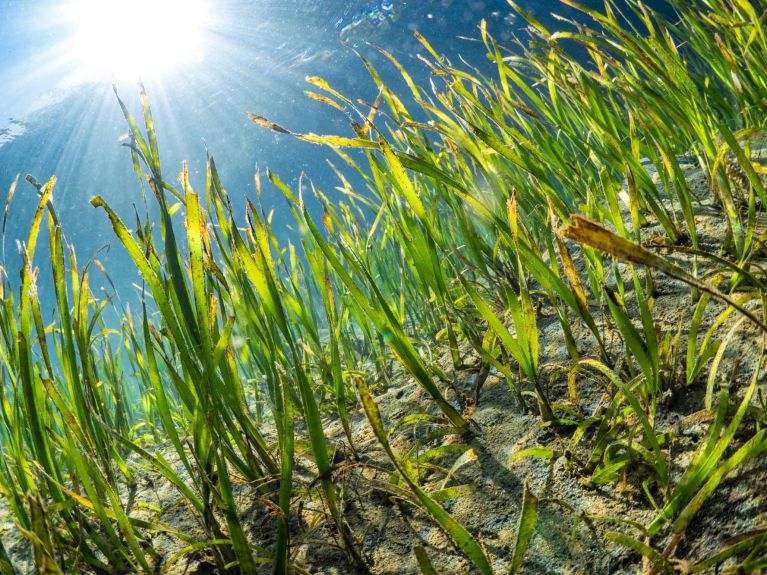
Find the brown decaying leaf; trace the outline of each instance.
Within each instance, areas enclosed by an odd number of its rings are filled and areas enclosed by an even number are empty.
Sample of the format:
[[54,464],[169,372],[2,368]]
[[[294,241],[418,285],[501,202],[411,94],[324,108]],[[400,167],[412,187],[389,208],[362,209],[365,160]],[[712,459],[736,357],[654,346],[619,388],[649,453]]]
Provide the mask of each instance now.
[[738,310],[763,331],[767,334],[767,326],[756,315],[729,296],[696,278],[677,265],[659,255],[648,250],[638,243],[622,237],[594,221],[579,215],[573,215],[570,223],[562,230],[562,234],[566,237],[581,244],[591,247],[625,262],[647,266],[658,270],[673,278],[681,281],[704,292],[708,293]]

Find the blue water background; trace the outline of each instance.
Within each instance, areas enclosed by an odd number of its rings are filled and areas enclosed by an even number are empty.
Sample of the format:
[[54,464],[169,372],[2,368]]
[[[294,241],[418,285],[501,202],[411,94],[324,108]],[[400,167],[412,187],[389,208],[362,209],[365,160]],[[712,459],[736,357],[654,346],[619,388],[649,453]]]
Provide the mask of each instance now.
[[[481,43],[464,39],[479,37],[478,24],[484,17],[490,31],[502,44],[511,45],[523,24],[505,0],[420,0],[386,2],[323,0],[225,0],[214,2],[206,33],[208,48],[202,62],[161,76],[144,78],[152,102],[166,179],[174,182],[183,160],[188,162],[193,187],[200,192],[204,188],[206,150],[214,156],[234,206],[243,214],[245,197],[254,197],[254,171],[268,167],[293,187],[303,172],[321,189],[332,196],[336,180],[326,162],[337,158],[330,150],[263,129],[249,122],[246,112],[256,113],[296,131],[353,135],[346,116],[304,96],[307,75],[318,75],[349,97],[373,101],[377,89],[352,47],[371,61],[395,90],[405,91],[398,73],[376,50],[377,45],[393,53],[421,85],[428,86],[429,70],[417,57],[425,51],[412,34],[417,29],[457,66],[471,65],[487,75],[494,73]],[[102,195],[126,221],[133,222],[133,206],[142,202],[128,150],[117,141],[128,131],[111,88],[111,78],[103,77],[82,85],[72,84],[65,58],[57,53],[69,31],[49,16],[58,2],[47,0],[0,1],[0,172],[0,197],[19,173],[23,175],[11,209],[3,259],[4,270],[15,284],[20,264],[17,245],[25,239],[36,201],[34,189],[22,180],[28,172],[43,182],[53,175],[59,177],[54,199],[68,241],[75,246],[81,266],[96,251],[111,247],[99,256],[121,289],[123,301],[136,301],[136,291],[128,287],[137,280],[134,268],[114,236],[103,211],[93,209],[88,202],[93,195]],[[282,242],[295,241],[289,209],[279,193],[267,186],[263,201],[265,208],[274,210],[273,226]],[[522,0],[521,5],[548,27],[563,27],[549,16],[552,11],[573,19],[578,13],[556,1]],[[53,307],[44,251],[40,249],[40,292],[45,310]],[[119,91],[138,114],[135,84],[122,82]],[[125,42],[142,42],[141,30],[125,30]],[[103,279],[94,278],[95,285],[107,288]]]

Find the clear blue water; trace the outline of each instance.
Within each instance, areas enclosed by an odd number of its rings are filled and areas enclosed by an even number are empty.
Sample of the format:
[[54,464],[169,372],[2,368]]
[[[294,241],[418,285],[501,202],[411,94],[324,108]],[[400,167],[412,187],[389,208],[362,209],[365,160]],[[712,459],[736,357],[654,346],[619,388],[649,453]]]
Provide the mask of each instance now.
[[[478,23],[485,18],[490,32],[503,44],[511,45],[523,24],[505,0],[412,0],[408,1],[332,0],[210,0],[201,58],[194,63],[144,77],[154,110],[166,178],[172,180],[184,160],[188,160],[194,188],[203,189],[206,149],[215,157],[235,207],[254,194],[253,177],[257,167],[268,167],[293,185],[303,171],[323,190],[331,195],[335,182],[325,160],[335,157],[329,150],[264,130],[248,121],[246,113],[251,111],[299,132],[351,134],[346,116],[303,96],[306,75],[320,75],[342,93],[370,101],[375,98],[375,87],[353,48],[375,64],[394,89],[402,88],[397,71],[378,54],[377,45],[393,53],[423,86],[430,81],[427,68],[417,57],[425,51],[412,34],[417,30],[453,62],[493,73],[481,43],[466,39],[479,37]],[[55,174],[59,180],[54,198],[68,240],[76,247],[81,264],[105,245],[112,245],[108,255],[101,253],[117,284],[135,281],[131,264],[116,241],[103,213],[90,207],[89,198],[99,193],[127,220],[132,220],[133,205],[142,202],[128,152],[117,140],[127,131],[107,74],[78,79],[75,62],[66,56],[73,23],[61,16],[67,0],[1,0],[0,13],[0,195],[17,175],[30,173],[42,181]],[[33,188],[21,182],[12,206],[3,263],[11,279],[17,277],[18,263],[16,243],[25,237],[36,198]],[[552,0],[521,0],[521,5],[545,24],[557,28],[551,12],[575,18],[575,11]],[[264,206],[275,209],[275,227],[283,240],[290,240],[289,212],[278,194],[265,193]],[[129,45],[151,41],[138,30],[124,30],[122,41]],[[137,91],[132,83],[120,80],[121,95],[135,108]],[[130,10],[132,3],[126,0],[124,10]]]

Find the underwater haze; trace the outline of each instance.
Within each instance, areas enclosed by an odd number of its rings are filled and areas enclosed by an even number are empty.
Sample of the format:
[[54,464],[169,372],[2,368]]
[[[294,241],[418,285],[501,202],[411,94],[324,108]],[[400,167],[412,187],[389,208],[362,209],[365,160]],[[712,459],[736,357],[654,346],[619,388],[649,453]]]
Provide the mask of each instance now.
[[[525,25],[505,0],[420,0],[381,2],[365,0],[229,0],[181,2],[175,1],[1,0],[0,5],[0,180],[0,190],[6,190],[17,175],[31,174],[42,182],[54,175],[59,179],[54,200],[67,238],[83,260],[114,242],[111,225],[88,204],[93,195],[103,196],[123,218],[132,219],[133,206],[143,203],[127,149],[119,143],[127,128],[111,88],[114,81],[130,106],[137,103],[135,83],[140,76],[152,101],[166,176],[172,181],[187,160],[193,188],[204,187],[206,152],[221,160],[221,177],[236,206],[244,206],[244,198],[254,196],[254,172],[268,168],[293,185],[303,173],[332,198],[337,181],[326,163],[336,155],[325,148],[259,129],[248,120],[249,111],[301,132],[351,133],[346,117],[304,97],[307,76],[320,76],[341,93],[372,102],[377,90],[357,53],[376,66],[386,66],[378,47],[391,52],[424,87],[430,82],[430,69],[417,58],[424,50],[413,34],[418,31],[455,64],[464,62],[486,75],[494,70],[479,39],[479,22],[484,19],[491,34],[510,49]],[[21,181],[6,231],[6,271],[20,267],[16,242],[24,239],[36,201],[35,189]],[[574,8],[547,0],[525,0],[519,5],[547,26],[564,26],[551,12],[568,19],[578,17]],[[137,277],[120,247],[99,256],[112,262],[112,278],[117,284],[130,285]],[[274,209],[274,229],[281,240],[292,239],[288,226],[292,219],[283,199],[264,197],[264,206]],[[180,56],[159,69],[152,63],[170,43]],[[200,22],[189,23],[177,16],[190,8],[200,10]],[[400,90],[404,83],[392,74],[392,89]],[[132,61],[132,69],[122,70],[120,58]],[[589,0],[586,5],[601,6],[600,0]],[[169,41],[160,40],[156,34],[173,36]],[[116,60],[102,62],[101,53]],[[44,281],[40,296],[47,301]],[[146,24],[159,17],[169,21]]]

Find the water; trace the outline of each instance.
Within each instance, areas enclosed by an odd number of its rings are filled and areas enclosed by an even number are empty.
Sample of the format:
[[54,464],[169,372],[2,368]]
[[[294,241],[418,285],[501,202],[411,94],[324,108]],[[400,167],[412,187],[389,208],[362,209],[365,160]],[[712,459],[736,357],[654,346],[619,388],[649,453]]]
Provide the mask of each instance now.
[[[138,61],[154,109],[166,179],[172,180],[187,159],[194,188],[203,189],[206,151],[215,156],[235,206],[244,206],[245,197],[253,197],[255,169],[268,167],[292,185],[303,172],[332,197],[335,180],[326,162],[334,157],[329,150],[261,129],[249,122],[245,112],[253,112],[300,132],[351,134],[346,116],[303,96],[306,75],[319,75],[341,92],[371,102],[376,90],[355,50],[373,62],[396,91],[403,87],[398,74],[377,51],[377,45],[393,53],[423,86],[429,81],[428,69],[417,57],[425,51],[412,34],[417,30],[456,64],[462,60],[488,74],[493,73],[481,43],[467,39],[478,37],[478,23],[485,18],[490,32],[502,43],[511,44],[523,24],[504,0],[316,1],[304,0],[208,0],[204,22],[192,39],[175,25],[164,29],[173,39],[173,51],[189,58],[159,71]],[[82,264],[100,248],[117,284],[131,284],[136,278],[103,213],[91,208],[89,198],[100,194],[127,220],[133,220],[133,206],[142,202],[128,152],[118,141],[127,130],[111,88],[113,75],[102,62],[90,67],[83,64],[100,43],[120,52],[126,45],[146,59],[153,45],[146,35],[158,38],[157,29],[149,30],[135,10],[142,2],[115,2],[115,20],[93,35],[85,53],[74,47],[73,35],[93,25],[70,7],[84,0],[5,0],[0,3],[0,193],[4,193],[16,175],[30,173],[42,181],[55,174],[59,180],[54,199],[68,240],[75,246]],[[5,268],[13,280],[20,262],[14,246],[25,238],[36,198],[33,188],[22,182],[13,203],[6,238]],[[268,191],[262,201],[274,211],[275,227],[284,241],[290,240],[292,219],[279,193]],[[551,11],[573,18],[574,11],[557,3],[528,0],[521,5],[545,24],[556,28]],[[121,94],[135,110],[136,91],[130,74],[118,78]],[[45,302],[46,268],[42,265],[41,294]]]
[[[589,214],[601,190],[609,198],[626,176],[650,178],[634,164],[649,148],[615,145],[637,139],[622,114],[588,114],[588,106],[563,108],[596,123],[561,120],[519,123],[525,142],[475,121],[484,111],[459,84],[448,94],[469,108],[464,116],[428,127],[408,141],[414,152],[382,143],[372,155],[382,163],[369,173],[380,209],[376,223],[322,216],[311,202],[300,235],[284,194],[266,182],[257,199],[254,175],[269,169],[294,189],[308,180],[333,202],[340,200],[333,165],[344,165],[331,149],[301,141],[287,131],[376,138],[351,122],[360,116],[302,94],[326,83],[367,110],[381,93],[365,64],[369,62],[406,104],[413,81],[427,94],[444,80],[420,56],[428,51],[477,77],[497,73],[478,37],[480,21],[511,52],[525,25],[504,0],[260,0],[0,0],[0,165],[0,194],[21,173],[2,244],[0,264],[14,290],[38,196],[22,175],[59,178],[53,201],[68,243],[78,254],[77,269],[89,267],[89,285],[52,280],[43,231],[32,271],[26,266],[18,322],[4,315],[0,369],[0,487],[10,506],[0,509],[0,564],[5,560],[5,539],[18,540],[2,519],[12,513],[21,527],[31,514],[37,560],[64,561],[66,573],[105,561],[103,572],[127,572],[133,559],[151,574],[193,549],[191,573],[237,564],[236,572],[256,573],[253,551],[274,544],[275,573],[288,558],[330,566],[339,554],[314,541],[344,541],[352,563],[363,564],[354,538],[364,533],[369,554],[393,573],[410,542],[396,535],[390,540],[370,522],[387,513],[379,486],[392,477],[375,454],[383,450],[422,505],[484,573],[492,572],[482,548],[427,496],[442,465],[451,470],[444,478],[450,498],[478,485],[475,502],[447,504],[480,531],[495,566],[507,566],[511,532],[520,546],[538,498],[525,495],[519,521],[518,480],[506,447],[539,441],[522,399],[532,387],[543,423],[578,416],[542,388],[561,389],[548,367],[562,375],[562,342],[587,386],[604,367],[578,360],[609,353],[571,272],[566,285],[541,271],[557,257],[548,230],[569,215],[559,202],[586,203]],[[165,179],[172,182],[186,160],[193,189],[204,191],[207,155],[214,156],[235,211],[235,225],[245,225],[246,200],[261,202],[277,238],[264,231],[257,208],[247,211],[255,242],[243,242],[226,215],[207,219],[218,229],[207,256],[196,195],[170,208],[182,248],[160,243],[158,211],[132,169],[128,130],[112,82],[136,117],[141,113],[135,76],[142,76],[152,103]],[[541,565],[615,565],[593,537],[551,550],[549,535],[565,541],[571,517],[609,504],[573,489],[561,518],[547,509],[541,519],[565,528],[546,531]],[[590,266],[588,278],[598,301],[607,301],[625,342],[648,341],[638,359],[675,355],[668,338],[653,348],[654,330],[638,335],[610,292],[596,288],[619,280]],[[648,497],[670,491],[665,455],[635,400],[625,392],[644,427],[645,461],[640,463]],[[680,114],[661,114],[666,100],[624,97],[637,113],[637,126],[660,125],[642,138],[663,137],[675,130]],[[520,0],[531,16],[548,28],[567,27],[577,13],[559,4]],[[374,477],[370,507],[361,491],[352,513],[335,511],[334,483],[351,476],[352,492]],[[628,425],[593,466],[592,484],[615,475],[612,457],[638,434]],[[131,227],[142,224],[140,245],[116,238],[104,211],[90,205],[97,194]],[[311,265],[309,279],[293,264],[271,274],[271,251],[307,239],[295,255]],[[542,119],[561,102],[531,96],[527,111],[523,88],[509,104],[526,117]],[[652,406],[670,363],[629,385]],[[355,391],[381,445],[372,445],[355,407],[352,430],[344,415]],[[351,457],[324,416],[336,413],[364,458]],[[386,92],[375,128],[395,131],[398,108]],[[124,339],[115,331],[129,304],[140,318]],[[655,191],[651,183],[635,187],[662,223]],[[633,295],[646,327],[650,308],[637,280]],[[590,86],[562,73],[576,103]],[[404,169],[413,167],[431,182],[415,190]],[[571,342],[589,337],[578,315],[594,334],[590,346],[575,353]],[[413,76],[405,80],[380,49],[392,53]],[[587,393],[583,402],[590,426],[598,397]],[[434,549],[442,548],[443,534],[419,530]],[[480,470],[453,474],[483,451]],[[365,194],[364,177],[345,170],[357,193]],[[669,158],[692,131],[659,150]],[[563,330],[538,316],[554,307]],[[506,378],[518,399],[496,397]],[[265,500],[278,484],[280,514]],[[484,380],[496,386],[476,410]],[[708,45],[692,25],[689,46]],[[388,433],[405,458],[399,464],[385,437]],[[475,449],[452,436],[470,430]],[[344,241],[358,231],[369,234],[368,243]],[[421,469],[430,474],[422,489],[413,482]],[[500,127],[506,119],[494,111],[487,119]],[[248,111],[258,115],[271,131],[249,120]],[[146,267],[166,265],[162,280]],[[660,78],[647,92],[665,94]],[[648,514],[635,500],[631,517]],[[539,491],[542,476],[532,473],[530,483]],[[339,239],[325,243],[322,225]],[[137,265],[150,285],[144,296]],[[719,120],[709,109],[701,123]],[[99,290],[116,296],[113,308]],[[539,155],[528,142],[545,142]],[[322,508],[312,493],[322,486]],[[79,529],[93,519],[95,531]],[[627,76],[615,84],[635,86]],[[217,523],[224,513],[227,535]],[[136,485],[124,465],[136,470]],[[359,149],[346,154],[365,160]]]

